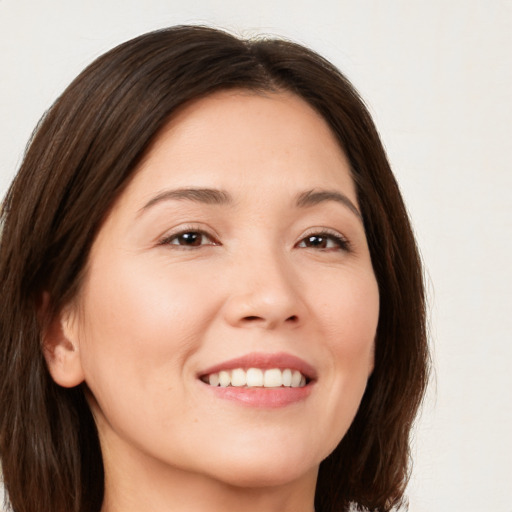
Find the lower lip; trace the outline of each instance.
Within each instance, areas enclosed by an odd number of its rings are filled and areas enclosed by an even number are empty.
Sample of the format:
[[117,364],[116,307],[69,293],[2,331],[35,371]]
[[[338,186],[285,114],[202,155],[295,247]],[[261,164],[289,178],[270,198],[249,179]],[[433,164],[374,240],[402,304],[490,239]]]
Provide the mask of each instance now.
[[270,388],[257,387],[253,388],[237,387],[230,386],[226,387],[216,387],[205,384],[215,396],[219,398],[237,402],[241,405],[259,408],[278,408],[288,406],[305,400],[310,394],[314,384],[311,382],[305,386],[294,388],[290,387]]

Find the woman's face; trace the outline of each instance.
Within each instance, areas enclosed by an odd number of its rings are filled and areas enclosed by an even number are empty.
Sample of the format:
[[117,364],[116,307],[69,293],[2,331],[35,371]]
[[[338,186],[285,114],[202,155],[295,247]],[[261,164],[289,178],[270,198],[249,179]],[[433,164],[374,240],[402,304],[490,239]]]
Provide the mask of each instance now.
[[195,102],[180,111],[158,137],[135,176],[110,213],[93,246],[83,287],[63,328],[66,335],[76,346],[83,378],[91,391],[90,401],[98,426],[107,467],[189,473],[236,485],[266,485],[314,478],[319,464],[339,443],[354,417],[373,366],[373,349],[379,310],[379,297],[348,162],[324,120],[300,98],[286,93],[262,95],[242,91],[218,93]]

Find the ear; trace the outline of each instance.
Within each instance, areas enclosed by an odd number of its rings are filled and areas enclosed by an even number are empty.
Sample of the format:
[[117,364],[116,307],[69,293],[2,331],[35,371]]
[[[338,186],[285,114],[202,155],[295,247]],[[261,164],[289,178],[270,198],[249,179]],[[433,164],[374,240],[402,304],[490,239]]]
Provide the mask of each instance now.
[[[50,373],[54,381],[61,386],[69,388],[76,386],[84,381],[84,374],[81,362],[80,351],[78,340],[78,336],[77,319],[72,307],[66,307],[57,315],[45,324],[42,340],[43,350],[44,356]],[[41,311],[44,318],[44,311],[48,311],[50,300],[49,295],[45,292],[42,298]]]

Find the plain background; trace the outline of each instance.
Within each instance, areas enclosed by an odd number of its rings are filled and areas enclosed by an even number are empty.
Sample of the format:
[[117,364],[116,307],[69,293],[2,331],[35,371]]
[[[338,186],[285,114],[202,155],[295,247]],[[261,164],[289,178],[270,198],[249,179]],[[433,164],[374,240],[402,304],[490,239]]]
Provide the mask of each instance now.
[[431,336],[435,371],[427,400],[415,432],[413,477],[408,489],[411,512],[512,512],[512,375],[511,241],[512,141],[512,0],[260,0],[251,3],[240,0],[0,0],[0,196],[4,195],[22,157],[26,141],[43,112],[83,67],[114,45],[146,31],[178,23],[202,23],[222,27],[242,35],[267,34],[282,35],[312,47],[334,62],[352,80],[367,102],[377,124],[412,217],[426,267],[429,291]]

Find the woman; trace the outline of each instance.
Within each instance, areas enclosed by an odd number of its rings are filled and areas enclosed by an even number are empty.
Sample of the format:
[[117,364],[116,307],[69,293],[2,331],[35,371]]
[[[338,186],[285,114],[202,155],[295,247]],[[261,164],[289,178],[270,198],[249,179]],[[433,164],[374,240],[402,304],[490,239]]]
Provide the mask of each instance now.
[[182,26],[146,34],[115,48],[94,62],[73,82],[41,121],[3,206],[0,258],[1,316],[0,446],[5,486],[14,511],[200,510],[205,509],[340,511],[354,508],[387,511],[401,503],[408,475],[408,436],[428,378],[422,271],[407,214],[371,118],[351,84],[327,61],[299,45],[277,40],[244,41],[212,28]]

